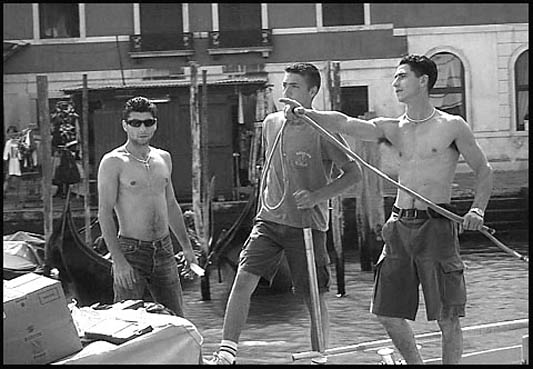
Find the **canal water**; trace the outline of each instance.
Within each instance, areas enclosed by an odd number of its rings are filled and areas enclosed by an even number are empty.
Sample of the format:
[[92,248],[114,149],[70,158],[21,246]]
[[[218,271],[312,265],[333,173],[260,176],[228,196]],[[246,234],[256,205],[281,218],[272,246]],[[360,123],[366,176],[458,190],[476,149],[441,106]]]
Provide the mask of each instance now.
[[[465,316],[460,320],[463,327],[508,320],[529,318],[529,282],[528,264],[502,251],[487,239],[480,236],[461,241],[461,253],[467,267],[465,273],[468,297]],[[240,339],[237,364],[310,364],[310,359],[292,361],[292,354],[310,350],[308,313],[300,299],[290,293],[274,294],[259,286],[252,298],[249,316]],[[357,250],[352,250],[345,253],[345,268],[346,296],[336,297],[337,290],[334,265],[331,266],[332,284],[327,298],[330,321],[330,341],[329,348],[346,346],[358,343],[388,338],[386,332],[369,311],[372,290],[373,272],[361,271]],[[233,274],[229,269],[222,269],[220,275],[214,267],[210,274],[210,285],[211,301],[201,301],[200,280],[184,281],[185,316],[197,327],[204,339],[202,350],[204,354],[210,356],[218,347],[221,337],[225,304],[230,291]],[[521,344],[521,337],[529,332],[527,328],[488,336],[464,336],[464,353],[487,349]],[[327,358],[329,364],[378,364],[381,360],[375,349],[365,351],[352,352]],[[438,331],[437,323],[426,320],[424,303],[422,298],[416,320],[411,325],[416,334]],[[498,237],[502,242],[524,255],[528,255],[528,234],[520,236]],[[427,359],[441,356],[440,339],[422,343],[422,357]]]

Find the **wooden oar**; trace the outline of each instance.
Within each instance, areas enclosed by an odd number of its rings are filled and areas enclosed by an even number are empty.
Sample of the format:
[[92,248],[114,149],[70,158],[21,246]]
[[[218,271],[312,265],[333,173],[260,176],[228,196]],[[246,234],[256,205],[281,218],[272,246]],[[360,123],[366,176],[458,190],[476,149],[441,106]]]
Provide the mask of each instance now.
[[[322,127],[311,118],[305,114],[299,116],[312,126],[325,138],[349,156],[357,161],[365,167],[395,186],[417,199],[423,202],[434,211],[447,218],[458,223],[462,224],[464,218],[439,206],[416,192],[397,182],[378,169],[369,164],[346,146],[340,142],[328,131]],[[520,259],[526,262],[530,262],[528,256],[522,255],[506,246],[492,235],[495,231],[495,230],[484,225],[479,231],[496,244],[500,248],[507,253]]]

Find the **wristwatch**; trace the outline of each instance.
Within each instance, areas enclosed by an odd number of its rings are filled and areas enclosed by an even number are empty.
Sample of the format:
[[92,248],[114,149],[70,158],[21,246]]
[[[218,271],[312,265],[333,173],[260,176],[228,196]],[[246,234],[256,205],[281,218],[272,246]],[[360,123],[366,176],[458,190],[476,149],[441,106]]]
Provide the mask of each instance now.
[[474,207],[469,210],[469,212],[472,212],[478,215],[482,218],[484,218],[484,210],[483,210],[480,208]]

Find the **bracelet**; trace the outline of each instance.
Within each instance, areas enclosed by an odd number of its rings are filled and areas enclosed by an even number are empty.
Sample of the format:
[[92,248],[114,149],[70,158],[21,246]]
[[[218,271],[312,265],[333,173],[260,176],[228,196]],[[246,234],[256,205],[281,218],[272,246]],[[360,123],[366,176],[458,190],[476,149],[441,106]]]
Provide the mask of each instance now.
[[484,218],[484,211],[482,209],[475,207],[477,208],[472,208],[468,211],[471,212],[472,212],[476,214],[482,218]]

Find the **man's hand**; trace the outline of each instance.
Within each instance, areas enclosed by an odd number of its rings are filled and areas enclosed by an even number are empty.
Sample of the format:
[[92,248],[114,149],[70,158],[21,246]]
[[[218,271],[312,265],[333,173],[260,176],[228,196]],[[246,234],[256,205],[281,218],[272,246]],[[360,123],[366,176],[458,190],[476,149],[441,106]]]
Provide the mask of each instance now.
[[132,289],[136,281],[135,274],[133,269],[130,264],[126,259],[122,258],[122,259],[113,260],[112,268],[112,272],[115,284],[124,288]]
[[184,247],[183,250],[183,254],[185,258],[189,264],[198,264],[198,261],[194,252],[191,245],[191,247],[190,248]]
[[312,209],[318,203],[314,197],[312,192],[311,192],[307,190],[299,190],[295,192],[294,191],[293,195],[296,201],[297,207],[299,209]]
[[471,210],[472,211],[467,212],[463,218],[463,222],[461,226],[463,230],[467,230],[478,231],[482,229],[484,221],[484,219],[481,215],[476,212]]
[[284,110],[285,118],[288,120],[296,120],[305,114],[305,108],[297,101],[292,99],[286,98],[280,98],[279,101],[280,102],[285,104]]

